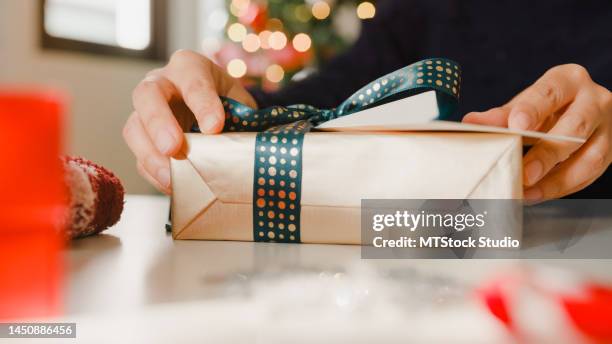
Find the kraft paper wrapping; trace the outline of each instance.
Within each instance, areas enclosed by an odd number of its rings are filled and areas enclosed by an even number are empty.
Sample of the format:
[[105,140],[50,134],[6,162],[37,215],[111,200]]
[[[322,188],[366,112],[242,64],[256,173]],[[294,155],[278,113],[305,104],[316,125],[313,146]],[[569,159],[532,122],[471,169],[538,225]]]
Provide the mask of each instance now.
[[[302,243],[323,243],[360,244],[360,199],[522,199],[522,151],[521,136],[512,134],[421,132],[312,132],[305,135],[302,157],[302,181],[300,234]],[[173,159],[171,163],[173,192],[172,207],[173,237],[177,239],[253,241],[253,201],[255,133],[230,133],[219,135],[186,134],[185,159]]]

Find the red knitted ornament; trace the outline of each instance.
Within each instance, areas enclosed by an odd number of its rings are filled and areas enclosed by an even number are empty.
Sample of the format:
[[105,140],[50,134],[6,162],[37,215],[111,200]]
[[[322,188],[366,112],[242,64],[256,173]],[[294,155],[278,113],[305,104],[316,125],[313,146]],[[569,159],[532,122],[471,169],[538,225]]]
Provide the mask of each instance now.
[[67,189],[69,209],[65,225],[67,236],[71,238],[83,237],[99,233],[118,222],[122,212],[124,200],[124,189],[120,181],[111,171],[88,160],[78,157],[64,157],[65,178]]

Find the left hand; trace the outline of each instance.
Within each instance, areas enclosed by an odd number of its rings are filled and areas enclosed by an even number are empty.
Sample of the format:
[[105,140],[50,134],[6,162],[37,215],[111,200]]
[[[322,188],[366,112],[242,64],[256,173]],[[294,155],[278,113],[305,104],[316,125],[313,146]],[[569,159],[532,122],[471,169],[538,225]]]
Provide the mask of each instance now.
[[516,129],[545,131],[553,134],[578,137],[588,139],[584,144],[551,140],[539,140],[523,158],[524,170],[525,199],[535,203],[545,200],[559,198],[585,188],[605,172],[612,160],[612,94],[609,90],[593,81],[585,68],[574,63],[553,67],[532,85],[520,93],[505,105],[482,112],[473,112],[466,115],[462,121],[469,123],[500,126]]

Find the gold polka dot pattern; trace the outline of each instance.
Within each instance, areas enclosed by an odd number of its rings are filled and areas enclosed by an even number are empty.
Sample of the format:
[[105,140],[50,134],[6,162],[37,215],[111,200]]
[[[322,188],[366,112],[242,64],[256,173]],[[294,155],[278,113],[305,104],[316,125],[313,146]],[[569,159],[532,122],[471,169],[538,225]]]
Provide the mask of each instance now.
[[[412,64],[382,77],[368,84],[355,93],[339,106],[335,110],[331,118],[325,118],[327,120],[353,113],[373,105],[377,105],[390,97],[394,99],[406,97],[429,90],[435,90],[440,94],[445,95],[450,102],[455,102],[459,98],[461,79],[461,71],[459,65],[451,60],[440,58],[432,58]],[[448,116],[452,113],[442,113],[441,116]]]
[[271,128],[257,135],[255,159],[256,164],[255,181],[253,199],[254,209],[253,213],[254,233],[254,239],[258,241],[300,243],[300,234],[299,230],[300,218],[301,173],[301,154],[304,132],[308,130],[311,125],[306,121],[299,121]]

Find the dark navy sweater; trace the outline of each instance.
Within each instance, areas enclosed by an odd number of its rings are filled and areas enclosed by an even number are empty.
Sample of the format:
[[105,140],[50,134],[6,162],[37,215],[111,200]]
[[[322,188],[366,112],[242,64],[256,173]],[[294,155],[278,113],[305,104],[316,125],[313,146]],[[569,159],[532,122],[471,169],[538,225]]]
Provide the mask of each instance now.
[[[274,94],[251,90],[260,107],[304,103],[326,108],[336,106],[362,86],[380,76],[427,57],[443,57],[453,59],[461,64],[463,72],[462,92],[460,102],[460,116],[471,111],[481,111],[504,104],[553,66],[568,63],[576,63],[586,67],[595,82],[612,89],[612,1],[608,0],[434,0],[378,0],[376,18],[364,22],[360,37],[352,47],[320,68],[319,72],[299,82],[293,82]],[[608,169],[605,175],[588,188],[573,196],[582,198],[612,198],[612,169]]]

